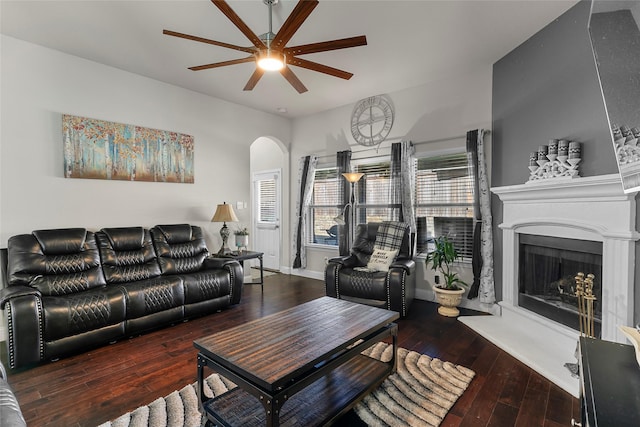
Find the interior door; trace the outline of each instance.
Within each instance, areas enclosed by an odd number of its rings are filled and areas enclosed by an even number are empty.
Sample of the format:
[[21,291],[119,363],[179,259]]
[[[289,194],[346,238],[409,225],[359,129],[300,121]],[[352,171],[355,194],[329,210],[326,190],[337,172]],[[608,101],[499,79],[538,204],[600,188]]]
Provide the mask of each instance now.
[[253,210],[254,226],[253,235],[255,236],[254,243],[254,250],[259,251],[264,253],[263,261],[265,268],[278,271],[281,265],[280,261],[281,231],[280,225],[281,209],[281,171],[279,170],[256,172],[253,177],[253,192],[254,196]]

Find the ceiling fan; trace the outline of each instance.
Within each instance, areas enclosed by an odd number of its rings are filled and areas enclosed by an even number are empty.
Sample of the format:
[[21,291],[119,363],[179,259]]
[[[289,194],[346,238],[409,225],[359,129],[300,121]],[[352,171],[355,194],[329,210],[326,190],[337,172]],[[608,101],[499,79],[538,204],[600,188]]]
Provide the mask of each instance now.
[[252,90],[266,71],[279,71],[285,78],[300,94],[308,90],[294,73],[289,66],[296,66],[348,80],[353,74],[342,70],[297,57],[302,55],[367,45],[366,36],[359,36],[314,43],[290,47],[285,46],[318,4],[318,0],[300,0],[282,26],[276,35],[272,31],[272,6],[280,0],[262,0],[269,7],[269,31],[259,36],[254,33],[232,9],[225,0],[211,0],[216,7],[250,40],[253,46],[247,47],[239,46],[164,29],[163,34],[227,48],[249,53],[247,57],[191,67],[189,69],[196,71],[249,62],[256,62],[256,68],[244,88],[245,91]]

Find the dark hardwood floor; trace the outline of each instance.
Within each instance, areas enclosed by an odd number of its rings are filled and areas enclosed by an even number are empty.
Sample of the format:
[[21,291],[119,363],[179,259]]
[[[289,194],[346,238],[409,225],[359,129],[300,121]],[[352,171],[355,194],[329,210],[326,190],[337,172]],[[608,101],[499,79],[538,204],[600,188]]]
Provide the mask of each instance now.
[[[95,426],[150,402],[196,380],[196,351],[192,344],[195,339],[324,295],[324,284],[320,281],[284,275],[265,277],[264,295],[259,286],[245,285],[241,303],[227,310],[103,347],[75,356],[28,369],[9,371],[9,381],[16,393],[29,426]],[[471,368],[477,373],[468,389],[456,403],[443,422],[442,426],[569,426],[572,418],[580,419],[579,401],[456,320],[437,315],[435,303],[416,300],[408,317],[399,321],[399,346]],[[340,425],[354,425],[356,421],[351,412],[341,420]],[[3,346],[0,355],[6,367],[6,350]],[[464,309],[464,314],[480,314]]]

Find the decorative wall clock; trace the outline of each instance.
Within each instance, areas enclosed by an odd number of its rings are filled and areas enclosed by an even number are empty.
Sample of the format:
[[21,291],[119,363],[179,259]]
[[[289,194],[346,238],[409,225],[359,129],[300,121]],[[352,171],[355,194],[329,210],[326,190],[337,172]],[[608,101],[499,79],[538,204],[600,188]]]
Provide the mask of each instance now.
[[357,102],[352,113],[351,120],[351,133],[357,143],[364,146],[373,146],[382,143],[387,137],[392,127],[394,119],[394,109],[390,102],[382,96],[377,95],[363,99]]

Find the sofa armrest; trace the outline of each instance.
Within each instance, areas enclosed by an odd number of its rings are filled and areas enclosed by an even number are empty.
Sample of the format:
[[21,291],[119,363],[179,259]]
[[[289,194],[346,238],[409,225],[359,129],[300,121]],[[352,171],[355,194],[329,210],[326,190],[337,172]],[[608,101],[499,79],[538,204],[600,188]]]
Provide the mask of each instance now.
[[4,309],[7,302],[12,299],[31,295],[36,297],[41,298],[41,293],[36,289],[28,286],[20,285],[14,285],[0,290],[0,309]]
[[344,268],[351,268],[356,267],[361,265],[356,257],[352,255],[344,255],[346,256],[341,256],[329,259],[328,262],[330,264],[338,264]]
[[16,285],[2,290],[2,294],[9,293],[3,300],[3,307],[6,313],[8,337],[8,354],[9,366],[14,369],[41,362],[44,358],[44,346],[43,342],[44,318],[42,302],[40,293],[36,290],[27,286]]
[[209,256],[204,261],[201,270],[220,269],[224,268],[229,265],[235,263],[239,264],[239,262],[232,258],[213,257]]
[[391,265],[388,276],[388,286],[387,291],[390,310],[399,312],[401,317],[405,317],[408,313],[409,308],[415,296],[416,282],[416,265],[413,260],[405,258],[405,259],[398,260]]
[[415,270],[415,261],[411,259],[407,258],[403,258],[405,259],[397,259],[391,264],[389,268],[391,269],[395,269],[399,268],[405,270],[406,274],[411,274],[416,271]]
[[240,262],[232,258],[210,257],[205,258],[202,269],[224,269],[228,271],[230,278],[230,286],[231,292],[230,296],[231,300],[231,304],[237,304],[240,302],[244,280],[244,274],[242,266]]

